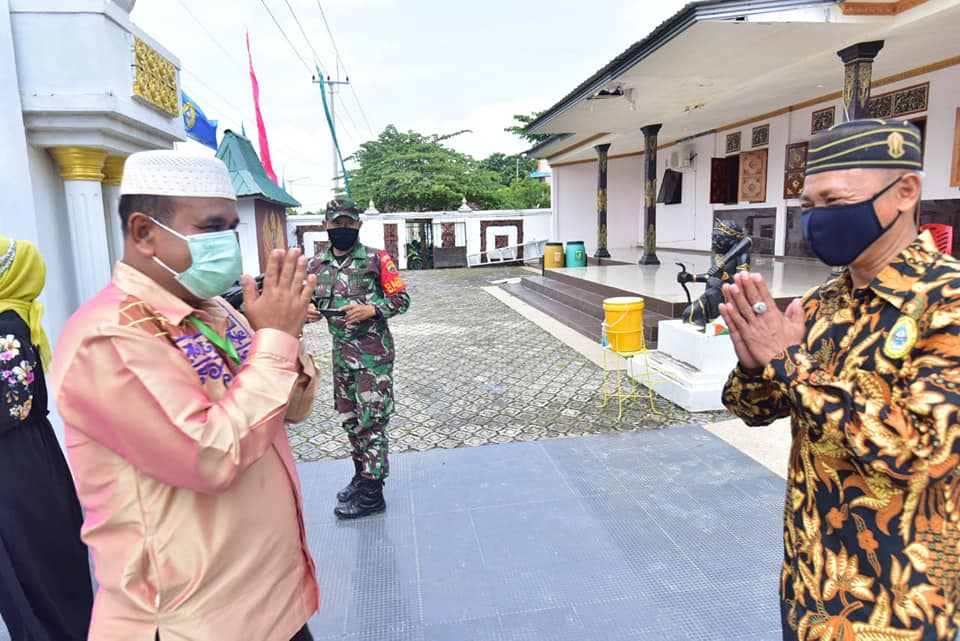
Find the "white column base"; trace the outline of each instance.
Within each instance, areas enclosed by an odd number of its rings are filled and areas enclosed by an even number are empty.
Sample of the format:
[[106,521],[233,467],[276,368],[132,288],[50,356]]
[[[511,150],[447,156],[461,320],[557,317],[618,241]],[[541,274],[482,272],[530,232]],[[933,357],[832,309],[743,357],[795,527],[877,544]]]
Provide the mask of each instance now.
[[71,243],[74,261],[76,283],[79,300],[84,302],[92,298],[111,281],[111,262],[101,183],[97,181],[64,180]]
[[125,241],[119,214],[120,189],[119,185],[109,185],[105,183],[102,185],[104,209],[104,216],[108,237],[109,259],[111,265],[122,259],[124,253]]

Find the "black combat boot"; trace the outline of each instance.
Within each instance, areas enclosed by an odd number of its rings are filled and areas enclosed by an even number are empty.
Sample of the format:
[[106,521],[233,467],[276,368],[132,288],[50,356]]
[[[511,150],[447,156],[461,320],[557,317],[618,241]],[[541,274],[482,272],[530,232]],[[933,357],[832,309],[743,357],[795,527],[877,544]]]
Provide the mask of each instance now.
[[383,481],[366,478],[362,478],[356,492],[347,502],[335,508],[334,512],[337,517],[343,519],[353,519],[385,511],[386,505],[383,495]]
[[353,458],[355,473],[348,485],[338,492],[336,496],[339,502],[344,503],[354,496],[360,486],[362,466],[361,462]]

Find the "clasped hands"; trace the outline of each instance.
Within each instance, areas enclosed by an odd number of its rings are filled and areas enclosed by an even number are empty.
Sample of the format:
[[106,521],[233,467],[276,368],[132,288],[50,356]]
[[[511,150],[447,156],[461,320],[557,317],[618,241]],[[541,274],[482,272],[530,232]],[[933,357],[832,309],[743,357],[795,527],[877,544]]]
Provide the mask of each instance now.
[[[724,285],[722,289],[726,303],[720,303],[719,310],[728,328],[741,367],[746,373],[759,374],[781,352],[790,347],[801,343],[805,334],[805,326],[803,308],[800,299],[792,300],[785,313],[779,310],[760,274],[739,272],[734,277],[734,283]],[[754,305],[762,302],[766,307],[766,311],[757,314]]]

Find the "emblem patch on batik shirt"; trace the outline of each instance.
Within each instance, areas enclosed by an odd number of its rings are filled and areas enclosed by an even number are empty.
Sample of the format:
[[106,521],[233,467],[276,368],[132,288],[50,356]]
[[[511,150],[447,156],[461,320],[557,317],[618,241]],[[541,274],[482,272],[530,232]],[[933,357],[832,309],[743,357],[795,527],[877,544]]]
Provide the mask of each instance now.
[[901,316],[894,325],[887,337],[883,349],[884,354],[891,359],[902,359],[912,350],[918,339],[918,328],[915,319],[909,316]]

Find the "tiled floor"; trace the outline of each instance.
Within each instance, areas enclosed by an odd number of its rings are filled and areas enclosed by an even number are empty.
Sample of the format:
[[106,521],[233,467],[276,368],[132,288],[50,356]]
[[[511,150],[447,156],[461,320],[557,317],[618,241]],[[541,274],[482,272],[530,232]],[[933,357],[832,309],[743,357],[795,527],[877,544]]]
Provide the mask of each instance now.
[[[387,487],[388,513],[355,522],[338,522],[332,515],[333,495],[350,473],[348,461],[301,463],[307,533],[320,576],[323,610],[310,624],[317,640],[388,641],[773,641],[780,638],[777,589],[781,549],[782,479],[698,426],[395,455]],[[10,639],[0,625],[0,641]]]
[[[677,303],[686,301],[685,294],[675,278],[680,268],[674,263],[682,262],[691,273],[704,273],[712,264],[712,256],[705,254],[671,251],[658,251],[660,266],[640,266],[636,264],[595,266],[559,269],[559,272],[637,294]],[[829,277],[830,268],[816,261],[802,259],[755,256],[752,262],[752,271],[762,274],[775,298],[800,296]],[[690,285],[690,291],[695,296],[702,292],[702,285]]]
[[310,624],[318,639],[397,639],[421,641],[622,640],[770,640],[779,639],[778,587],[783,480],[698,426],[660,430],[396,455],[393,477],[388,483],[388,514],[354,523],[337,523],[331,512],[331,494],[350,474],[344,461],[301,464],[310,542],[319,568],[324,612]]

